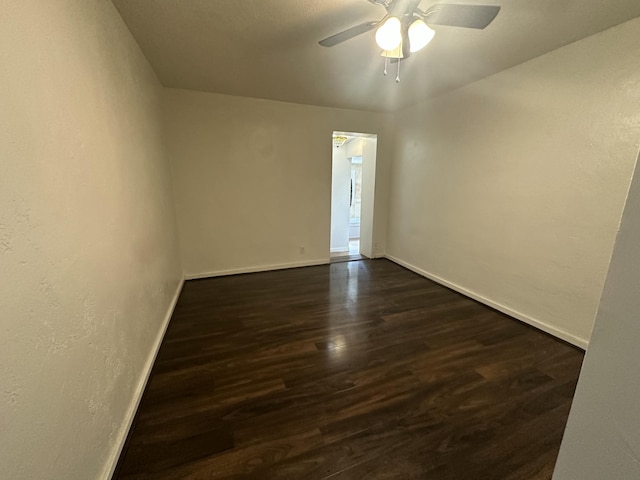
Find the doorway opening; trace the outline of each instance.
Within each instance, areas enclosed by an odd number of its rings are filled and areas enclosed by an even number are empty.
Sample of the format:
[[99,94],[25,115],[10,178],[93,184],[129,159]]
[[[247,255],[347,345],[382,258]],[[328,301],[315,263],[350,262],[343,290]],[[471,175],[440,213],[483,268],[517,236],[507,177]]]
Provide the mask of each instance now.
[[362,133],[335,131],[332,137],[332,185],[330,257],[332,262],[354,260],[373,257],[373,221],[377,140],[377,135]]

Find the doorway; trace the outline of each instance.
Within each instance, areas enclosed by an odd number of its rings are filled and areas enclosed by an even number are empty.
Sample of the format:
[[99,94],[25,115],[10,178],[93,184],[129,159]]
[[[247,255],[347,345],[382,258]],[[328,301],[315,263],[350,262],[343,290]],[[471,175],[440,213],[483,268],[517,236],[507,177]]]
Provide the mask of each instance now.
[[335,131],[332,137],[332,178],[331,233],[330,255],[331,261],[353,260],[373,257],[373,217],[376,155],[377,147],[377,135],[373,134]]

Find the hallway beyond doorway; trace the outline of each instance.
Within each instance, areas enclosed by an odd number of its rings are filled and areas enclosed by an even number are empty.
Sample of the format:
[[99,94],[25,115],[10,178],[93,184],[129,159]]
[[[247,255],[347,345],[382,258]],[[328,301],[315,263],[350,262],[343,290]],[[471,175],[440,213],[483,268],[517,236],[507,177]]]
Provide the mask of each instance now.
[[377,138],[376,134],[333,131],[331,203],[331,229],[329,251],[331,259],[355,256],[360,259],[360,252],[366,258],[373,257],[373,232],[374,202]]
[[353,239],[349,239],[349,255],[354,255],[359,254],[360,250],[360,243],[359,238],[355,238]]
[[360,238],[353,238],[349,240],[349,250],[340,252],[330,252],[330,263],[334,263],[350,261],[367,259],[367,257],[360,254]]

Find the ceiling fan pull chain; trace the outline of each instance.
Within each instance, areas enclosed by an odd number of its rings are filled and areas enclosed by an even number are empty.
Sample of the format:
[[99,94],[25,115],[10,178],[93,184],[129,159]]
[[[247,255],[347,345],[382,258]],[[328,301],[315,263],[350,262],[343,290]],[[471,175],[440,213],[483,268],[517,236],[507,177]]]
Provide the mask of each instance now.
[[388,61],[388,57],[385,56],[384,59],[384,69],[383,73],[385,76],[389,73],[387,71]]
[[398,59],[397,66],[397,70],[396,83],[400,83],[400,59]]

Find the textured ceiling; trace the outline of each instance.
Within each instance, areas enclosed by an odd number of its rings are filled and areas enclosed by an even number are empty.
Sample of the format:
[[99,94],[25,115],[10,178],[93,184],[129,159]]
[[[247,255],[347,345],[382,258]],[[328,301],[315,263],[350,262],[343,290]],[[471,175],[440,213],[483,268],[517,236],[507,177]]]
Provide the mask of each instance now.
[[[382,18],[385,9],[362,0],[113,0],[115,4],[164,86],[308,104],[379,111],[390,111],[461,86],[515,65],[640,15],[640,0],[478,0],[454,1],[449,3],[488,4],[501,5],[502,9],[495,21],[484,30],[449,27],[433,27],[438,32],[431,44],[401,64],[401,84],[395,84],[395,66],[387,77],[383,76],[383,60],[375,43],[373,31],[331,48],[319,47],[318,40],[356,24]],[[423,1],[420,6],[424,9],[437,2]]]

